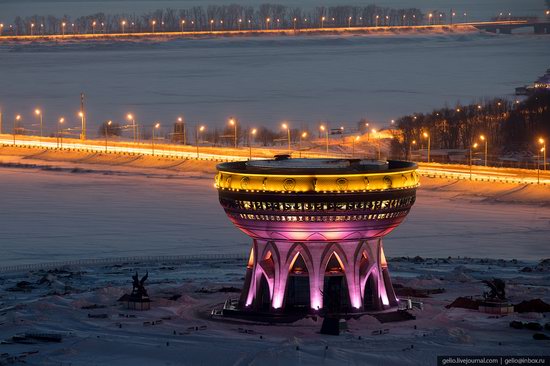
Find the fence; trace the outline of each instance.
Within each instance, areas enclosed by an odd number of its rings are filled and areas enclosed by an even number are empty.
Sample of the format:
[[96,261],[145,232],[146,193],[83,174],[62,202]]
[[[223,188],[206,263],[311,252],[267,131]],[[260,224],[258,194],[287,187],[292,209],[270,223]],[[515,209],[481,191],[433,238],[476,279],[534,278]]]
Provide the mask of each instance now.
[[248,258],[245,254],[231,253],[229,254],[207,254],[185,255],[163,256],[137,256],[121,257],[107,258],[85,259],[72,260],[31,264],[25,264],[0,267],[0,273],[10,273],[57,268],[76,266],[86,266],[111,265],[125,263],[140,263],[163,262],[178,262],[193,261],[239,260],[246,261]]

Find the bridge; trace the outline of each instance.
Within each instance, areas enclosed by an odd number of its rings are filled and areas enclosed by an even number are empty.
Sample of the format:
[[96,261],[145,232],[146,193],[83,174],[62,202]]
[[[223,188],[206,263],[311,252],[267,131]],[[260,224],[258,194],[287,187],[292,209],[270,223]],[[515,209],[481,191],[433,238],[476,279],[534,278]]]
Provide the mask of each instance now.
[[486,22],[464,23],[459,23],[462,25],[470,25],[480,30],[481,30],[493,33],[507,34],[511,34],[514,29],[525,28],[533,27],[533,33],[538,34],[550,34],[550,21],[534,20],[511,20],[507,21],[494,21]]
[[469,22],[461,23],[430,25],[404,25],[382,26],[359,26],[295,28],[261,29],[241,29],[182,31],[145,32],[107,33],[42,34],[28,35],[18,35],[0,34],[0,42],[35,41],[89,40],[103,40],[149,38],[221,37],[269,35],[273,36],[282,35],[286,36],[299,35],[327,35],[350,34],[390,34],[402,32],[468,32],[476,29],[494,33],[511,34],[513,29],[528,27],[533,27],[535,34],[550,34],[550,21],[534,20],[507,20],[503,21]]

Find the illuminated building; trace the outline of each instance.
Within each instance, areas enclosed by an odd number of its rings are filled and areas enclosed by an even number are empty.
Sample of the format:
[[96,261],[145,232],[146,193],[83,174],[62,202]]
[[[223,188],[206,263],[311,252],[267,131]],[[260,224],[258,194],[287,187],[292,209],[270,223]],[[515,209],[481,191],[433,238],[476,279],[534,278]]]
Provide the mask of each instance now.
[[324,312],[335,313],[379,311],[397,307],[397,300],[391,283],[381,239],[402,222],[414,203],[419,180],[415,163],[400,161],[385,162],[354,159],[291,159],[286,156],[280,156],[273,160],[259,160],[223,163],[218,166],[215,185],[218,189],[220,202],[231,221],[254,240],[247,267],[244,286],[239,302],[239,309],[243,311],[266,312]]

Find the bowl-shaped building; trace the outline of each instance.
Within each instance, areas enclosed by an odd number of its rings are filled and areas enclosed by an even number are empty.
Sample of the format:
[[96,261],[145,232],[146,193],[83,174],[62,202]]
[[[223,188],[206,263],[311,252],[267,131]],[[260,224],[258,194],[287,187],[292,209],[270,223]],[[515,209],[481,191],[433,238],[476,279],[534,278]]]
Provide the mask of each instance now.
[[230,220],[240,229],[253,239],[243,290],[239,304],[240,309],[261,312],[283,311],[294,312],[322,311],[326,313],[365,312],[385,310],[397,306],[397,300],[391,283],[381,239],[402,222],[414,203],[419,180],[415,163],[400,161],[379,161],[352,159],[291,159],[285,156],[271,160],[219,163],[216,181],[220,202]]

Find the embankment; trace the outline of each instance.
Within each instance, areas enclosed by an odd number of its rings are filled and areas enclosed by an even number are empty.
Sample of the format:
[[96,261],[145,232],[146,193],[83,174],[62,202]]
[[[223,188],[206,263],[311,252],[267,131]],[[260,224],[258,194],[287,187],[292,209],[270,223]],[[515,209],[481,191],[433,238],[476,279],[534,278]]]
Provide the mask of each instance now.
[[[0,148],[0,168],[46,168],[57,167],[70,169],[75,168],[82,168],[91,171],[135,172],[185,176],[210,178],[215,174],[218,161],[206,160],[185,159],[144,155],[74,151],[47,150],[36,148],[22,148],[6,146]],[[460,200],[493,203],[509,203],[550,206],[550,185],[506,183],[489,181],[475,181],[421,176],[421,191],[427,194],[436,194],[452,200]]]

